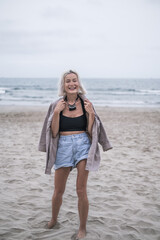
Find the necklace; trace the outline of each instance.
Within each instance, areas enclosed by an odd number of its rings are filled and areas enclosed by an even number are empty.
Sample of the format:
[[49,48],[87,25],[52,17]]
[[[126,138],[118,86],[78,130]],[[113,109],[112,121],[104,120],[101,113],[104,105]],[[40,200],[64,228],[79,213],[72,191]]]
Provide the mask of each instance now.
[[67,100],[67,96],[66,98],[67,104],[70,112],[71,111],[76,110],[76,101],[77,101],[79,97],[78,95],[74,103],[75,104],[69,104]]

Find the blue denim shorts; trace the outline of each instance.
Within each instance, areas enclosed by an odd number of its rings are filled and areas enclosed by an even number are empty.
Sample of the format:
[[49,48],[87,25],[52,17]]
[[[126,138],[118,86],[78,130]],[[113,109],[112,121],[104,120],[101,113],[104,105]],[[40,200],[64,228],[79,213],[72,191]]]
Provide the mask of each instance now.
[[75,168],[78,163],[79,162],[84,159],[87,159],[89,150],[91,145],[87,133],[79,133],[81,134],[77,134],[67,135],[68,136],[61,135],[59,139],[58,147],[56,155],[56,160],[54,166],[54,168],[55,170],[62,167],[70,167]]

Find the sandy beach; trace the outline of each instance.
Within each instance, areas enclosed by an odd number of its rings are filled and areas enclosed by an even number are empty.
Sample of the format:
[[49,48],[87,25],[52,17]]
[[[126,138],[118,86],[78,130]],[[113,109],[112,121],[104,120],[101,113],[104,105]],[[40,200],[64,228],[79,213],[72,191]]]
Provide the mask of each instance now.
[[[97,173],[90,173],[88,183],[88,196],[90,204],[89,214],[87,226],[87,235],[85,239],[92,240],[160,240],[160,109],[156,108],[123,108],[97,107],[96,110],[103,122],[109,138],[114,148],[106,152],[101,152],[102,159],[100,168]],[[69,177],[58,220],[58,223],[54,229],[48,230],[45,225],[51,216],[51,201],[53,190],[53,184],[54,172],[50,175],[44,175],[46,154],[37,150],[41,129],[48,107],[44,107],[0,106],[0,135],[1,139],[0,152],[0,234],[0,240],[64,240],[74,239],[77,231],[79,222],[78,218],[76,188],[75,189],[76,177],[76,168],[72,171]]]

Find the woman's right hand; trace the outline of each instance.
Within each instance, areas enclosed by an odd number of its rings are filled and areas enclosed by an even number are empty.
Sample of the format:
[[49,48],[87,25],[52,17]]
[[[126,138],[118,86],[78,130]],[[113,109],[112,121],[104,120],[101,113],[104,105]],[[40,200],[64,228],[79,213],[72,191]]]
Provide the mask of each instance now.
[[66,101],[65,103],[64,99],[63,99],[59,101],[56,106],[54,112],[61,113],[59,112],[63,111],[66,105]]

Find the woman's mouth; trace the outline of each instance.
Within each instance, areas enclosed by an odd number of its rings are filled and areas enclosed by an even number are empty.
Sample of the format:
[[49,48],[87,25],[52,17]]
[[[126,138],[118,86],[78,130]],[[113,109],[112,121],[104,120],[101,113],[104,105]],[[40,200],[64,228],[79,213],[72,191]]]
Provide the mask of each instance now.
[[75,90],[76,89],[76,85],[75,87],[70,87],[67,89],[71,90]]

